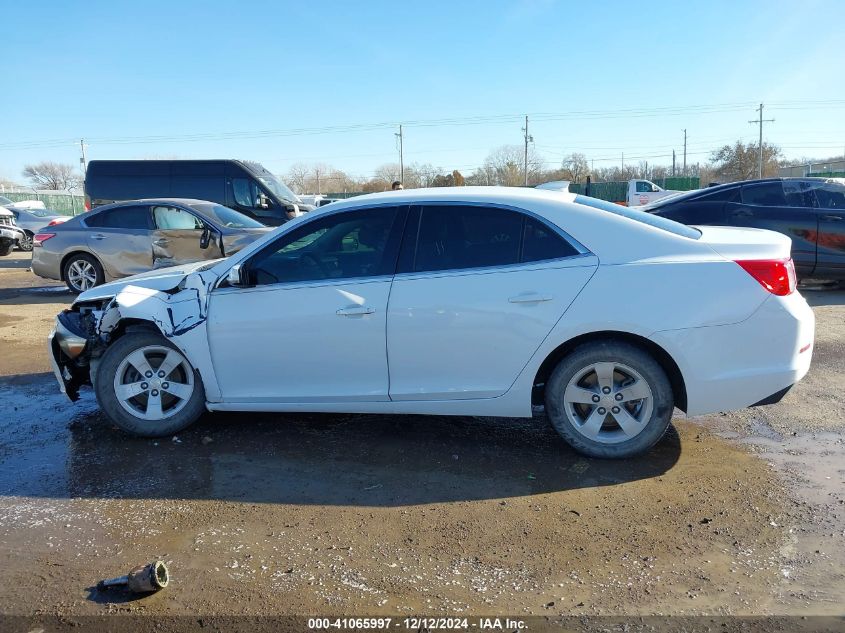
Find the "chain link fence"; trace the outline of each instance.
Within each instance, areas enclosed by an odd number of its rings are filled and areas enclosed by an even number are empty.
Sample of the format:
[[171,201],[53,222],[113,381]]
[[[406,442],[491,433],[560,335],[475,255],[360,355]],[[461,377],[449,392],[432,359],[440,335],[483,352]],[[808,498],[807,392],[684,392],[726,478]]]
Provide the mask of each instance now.
[[84,204],[84,196],[81,194],[74,194],[69,192],[19,189],[6,189],[0,191],[0,196],[6,197],[14,202],[18,202],[26,200],[37,200],[43,202],[47,209],[62,215],[76,215],[85,211]]

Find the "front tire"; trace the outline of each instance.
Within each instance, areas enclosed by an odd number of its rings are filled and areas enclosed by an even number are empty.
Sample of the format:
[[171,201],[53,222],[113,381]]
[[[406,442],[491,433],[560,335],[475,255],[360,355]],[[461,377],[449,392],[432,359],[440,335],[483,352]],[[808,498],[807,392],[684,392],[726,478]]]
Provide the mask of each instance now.
[[663,369],[652,356],[639,347],[620,341],[586,343],[578,347],[557,365],[546,385],[546,407],[550,421],[559,434],[577,451],[591,457],[618,459],[631,457],[647,451],[662,438],[670,422],[674,406],[674,398],[670,382]]
[[170,435],[182,430],[197,420],[205,409],[205,394],[201,378],[181,352],[161,334],[146,331],[129,333],[115,341],[105,352],[97,370],[95,385],[95,394],[102,409],[115,424],[128,433],[144,437],[158,437]]
[[0,246],[0,256],[5,256],[9,255],[12,251],[14,247],[14,242],[10,242],[9,244]]
[[93,256],[83,253],[77,253],[70,256],[65,263],[63,273],[64,279],[66,284],[71,291],[78,294],[94,287],[100,285],[104,282],[104,273],[101,265]]

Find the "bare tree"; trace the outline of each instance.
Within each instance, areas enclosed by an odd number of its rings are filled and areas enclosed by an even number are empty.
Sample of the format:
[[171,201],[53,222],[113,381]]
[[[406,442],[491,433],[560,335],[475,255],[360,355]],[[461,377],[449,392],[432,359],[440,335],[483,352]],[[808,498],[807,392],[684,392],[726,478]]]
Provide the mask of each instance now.
[[563,178],[578,183],[589,173],[589,164],[585,155],[580,153],[573,153],[565,157],[562,162]]
[[[521,186],[524,181],[524,147],[517,145],[504,145],[492,151],[485,160],[484,167],[485,173],[493,176],[494,182],[488,183],[509,186]],[[528,160],[528,176],[529,184],[537,184],[544,181],[545,172],[542,159],[533,147],[529,147]]]
[[78,187],[81,180],[73,165],[57,163],[50,161],[44,161],[39,163],[26,165],[23,170],[22,175],[30,180],[33,186],[38,189],[61,190],[66,190]]
[[306,193],[306,182],[310,169],[305,163],[295,163],[289,169],[284,179],[285,183],[294,190],[295,193],[300,194]]

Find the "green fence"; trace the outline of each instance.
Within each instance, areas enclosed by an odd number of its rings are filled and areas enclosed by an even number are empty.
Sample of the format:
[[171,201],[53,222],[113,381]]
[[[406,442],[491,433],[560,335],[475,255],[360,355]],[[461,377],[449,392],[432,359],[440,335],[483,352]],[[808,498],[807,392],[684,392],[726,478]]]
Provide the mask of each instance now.
[[65,193],[57,193],[28,191],[8,191],[0,193],[4,197],[16,202],[27,200],[37,200],[43,202],[47,209],[62,215],[75,215],[84,212],[84,196]]
[[808,174],[809,177],[816,177],[839,178],[845,178],[845,171],[830,171],[826,172],[813,172]]

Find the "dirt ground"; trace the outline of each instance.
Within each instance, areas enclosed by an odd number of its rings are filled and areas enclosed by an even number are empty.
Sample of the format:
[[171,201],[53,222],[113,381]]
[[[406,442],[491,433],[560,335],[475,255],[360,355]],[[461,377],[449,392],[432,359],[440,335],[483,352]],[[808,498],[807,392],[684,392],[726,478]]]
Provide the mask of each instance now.
[[[59,394],[49,368],[44,342],[56,313],[72,301],[69,292],[28,272],[26,256],[0,257],[0,567],[0,614],[64,616],[109,613],[178,614],[584,614],[843,615],[845,607],[845,291],[805,289],[818,319],[812,372],[779,405],[693,419],[677,416],[667,437],[647,456],[624,462],[589,460],[572,453],[543,420],[379,416],[207,414],[200,423],[171,440],[142,440],[124,435],[101,416],[89,391],[74,405]],[[170,588],[142,600],[94,589],[96,582],[157,558],[167,561],[173,575]]]

